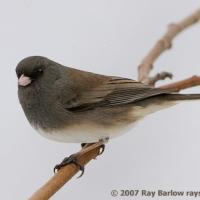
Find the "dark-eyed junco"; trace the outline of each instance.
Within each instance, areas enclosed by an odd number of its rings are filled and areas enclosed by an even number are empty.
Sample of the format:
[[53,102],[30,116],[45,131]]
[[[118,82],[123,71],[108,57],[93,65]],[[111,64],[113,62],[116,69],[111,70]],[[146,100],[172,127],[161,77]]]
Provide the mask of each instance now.
[[200,99],[200,94],[174,94],[167,90],[155,88],[127,78],[101,75],[66,67],[47,58],[39,56],[33,56],[23,59],[17,66],[16,71],[18,79],[18,93],[19,99],[25,114],[31,125],[40,133],[44,136],[50,139],[62,142],[83,143],[91,143],[96,142],[102,139],[115,137],[125,132],[135,124],[139,120],[147,115],[159,110],[169,107],[175,104],[180,100]]

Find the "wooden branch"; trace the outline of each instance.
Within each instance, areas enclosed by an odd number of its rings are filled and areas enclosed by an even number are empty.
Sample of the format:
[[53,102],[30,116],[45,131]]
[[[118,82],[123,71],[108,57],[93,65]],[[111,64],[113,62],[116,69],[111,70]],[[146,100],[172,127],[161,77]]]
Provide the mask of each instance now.
[[[28,199],[31,200],[47,200],[52,196],[66,183],[79,171],[79,167],[73,164],[69,164],[62,168],[46,183]],[[84,149],[83,149],[77,153],[77,161],[83,166],[84,166],[90,161],[98,156],[101,146],[104,143],[102,142],[98,142]]]
[[[151,71],[153,68],[153,64],[164,51],[171,48],[173,39],[180,33],[187,28],[196,23],[200,20],[200,9],[199,9],[191,15],[187,17],[181,21],[177,23],[174,23],[170,24],[167,31],[163,36],[155,45],[150,51],[147,55],[142,61],[138,68],[138,79],[139,81],[147,84],[151,83],[151,78],[149,78],[149,75]],[[154,83],[154,85],[156,81],[161,80],[158,78]]]

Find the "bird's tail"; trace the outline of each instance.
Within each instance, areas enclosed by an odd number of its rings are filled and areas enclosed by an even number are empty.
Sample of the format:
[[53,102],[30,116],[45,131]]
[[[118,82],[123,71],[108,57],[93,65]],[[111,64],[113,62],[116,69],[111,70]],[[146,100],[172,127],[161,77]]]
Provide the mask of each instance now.
[[138,106],[142,109],[139,112],[139,114],[143,117],[145,116],[164,109],[169,108],[177,104],[178,103],[191,100],[200,100],[200,94],[175,94],[171,93],[173,94],[160,94],[156,96],[151,97],[142,101],[139,101],[134,104]]
[[199,100],[200,98],[200,94],[165,94],[167,95],[163,95],[163,97],[165,100],[174,101],[190,100]]
[[200,94],[175,94],[171,93],[173,94],[162,94],[155,96],[149,98],[145,100],[137,102],[136,105],[137,105],[142,108],[140,112],[141,116],[145,116],[149,114],[151,114],[160,110],[172,107],[173,106],[180,102],[182,102],[190,100],[200,100]]

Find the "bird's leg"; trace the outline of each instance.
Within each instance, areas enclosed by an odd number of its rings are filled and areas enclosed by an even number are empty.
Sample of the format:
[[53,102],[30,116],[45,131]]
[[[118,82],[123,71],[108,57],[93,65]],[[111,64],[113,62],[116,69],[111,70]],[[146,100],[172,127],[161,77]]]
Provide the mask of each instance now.
[[[58,172],[61,168],[69,164],[74,164],[79,167],[80,171],[81,169],[81,175],[77,178],[80,178],[84,173],[84,166],[83,166],[78,162],[77,157],[84,153],[84,152],[89,151],[93,148],[96,148],[97,146],[98,145],[100,146],[100,149],[98,155],[100,155],[104,152],[105,146],[104,142],[105,143],[107,142],[109,138],[105,138],[105,139],[98,140],[100,141],[96,143],[82,143],[81,146],[82,146],[82,150],[77,153],[71,155],[71,156],[64,158],[62,162],[61,163],[56,165],[54,168],[54,173]],[[96,144],[96,147],[91,147],[94,146],[95,146]],[[98,144],[99,142],[102,144]]]

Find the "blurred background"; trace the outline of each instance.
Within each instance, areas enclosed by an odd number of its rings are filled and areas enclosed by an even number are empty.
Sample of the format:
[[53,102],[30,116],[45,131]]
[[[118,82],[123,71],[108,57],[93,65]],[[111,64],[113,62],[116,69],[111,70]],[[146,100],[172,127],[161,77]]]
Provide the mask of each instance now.
[[[81,146],[77,144],[66,144],[50,141],[42,137],[29,125],[19,104],[17,94],[17,81],[15,73],[15,67],[20,60],[27,56],[34,55],[42,55],[68,66],[97,73],[121,76],[137,79],[137,67],[141,60],[157,40],[166,30],[168,24],[180,20],[200,7],[199,1],[193,0],[177,0],[171,1],[149,0],[72,0],[43,1],[35,0],[20,0],[16,1],[6,0],[0,0],[0,50],[1,54],[0,63],[1,74],[0,83],[1,98],[0,155],[0,177],[1,199],[9,200],[18,199],[26,199],[53,175],[53,167],[65,157],[78,150]],[[128,133],[109,142],[103,155],[99,157],[87,166],[83,177],[79,179],[74,178],[57,193],[52,199],[57,200],[71,199],[75,200],[84,199],[110,200],[114,199],[109,192],[114,189],[180,190],[199,190],[200,170],[200,133],[199,128],[200,102],[187,102],[147,117]],[[183,32],[175,41],[173,48],[162,55],[155,65],[154,73],[164,70],[174,73],[174,80],[179,80],[200,73],[200,23]],[[200,86],[183,92],[195,92],[200,93]],[[145,197],[138,197],[134,199],[148,199]],[[165,198],[160,199],[171,199],[171,197]],[[166,81],[161,84],[170,82]]]

